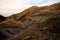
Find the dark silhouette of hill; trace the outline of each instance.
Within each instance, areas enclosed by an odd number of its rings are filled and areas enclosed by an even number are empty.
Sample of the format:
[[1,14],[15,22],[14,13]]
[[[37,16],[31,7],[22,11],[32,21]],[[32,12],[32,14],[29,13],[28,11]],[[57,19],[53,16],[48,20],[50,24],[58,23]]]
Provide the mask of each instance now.
[[[18,33],[14,35],[13,35],[9,38],[5,40],[60,40],[60,3],[56,3],[54,4],[49,6],[45,6],[41,7],[34,6],[25,10],[22,12],[9,17],[4,21],[0,23],[0,27],[2,28],[11,28],[11,32],[12,30],[14,32],[12,29],[12,28],[16,28],[16,29],[13,29],[17,32],[18,31]],[[19,32],[18,29],[20,30]],[[7,30],[8,30],[9,29],[7,29]],[[16,30],[17,29],[17,31]]]
[[1,15],[0,16],[0,22],[4,21],[5,19],[5,17]]

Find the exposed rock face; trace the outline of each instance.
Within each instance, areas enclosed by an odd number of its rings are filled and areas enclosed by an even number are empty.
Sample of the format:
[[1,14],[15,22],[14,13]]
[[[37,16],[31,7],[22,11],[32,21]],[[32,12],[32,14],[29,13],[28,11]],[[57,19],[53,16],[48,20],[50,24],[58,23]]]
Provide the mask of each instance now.
[[8,19],[0,23],[0,26],[4,28],[4,27],[8,28],[6,27],[11,28],[16,28],[16,29],[20,28],[20,32],[18,34],[12,35],[13,36],[7,39],[8,40],[60,40],[60,3],[57,3],[49,6],[39,7],[34,6],[30,8],[25,10],[22,12],[17,14],[13,17],[12,18],[8,18]]

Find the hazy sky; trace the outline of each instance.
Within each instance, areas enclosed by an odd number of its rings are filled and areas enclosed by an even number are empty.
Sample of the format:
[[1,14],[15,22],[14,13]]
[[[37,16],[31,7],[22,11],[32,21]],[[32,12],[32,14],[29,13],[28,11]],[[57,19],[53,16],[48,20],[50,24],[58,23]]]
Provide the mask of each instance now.
[[0,15],[7,16],[9,16],[13,14],[18,13],[26,9],[27,8],[31,7],[32,6],[42,6],[49,5],[55,3],[60,2],[60,0],[0,0]]

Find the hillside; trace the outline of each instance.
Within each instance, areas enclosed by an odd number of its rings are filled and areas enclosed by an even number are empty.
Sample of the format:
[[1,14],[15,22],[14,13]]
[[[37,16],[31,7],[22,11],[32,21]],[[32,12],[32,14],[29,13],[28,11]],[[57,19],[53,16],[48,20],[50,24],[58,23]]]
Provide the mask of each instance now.
[[[14,35],[12,35],[12,36],[5,40],[60,40],[60,3],[56,3],[49,6],[37,7],[37,6],[33,6],[23,11],[24,12],[18,13],[18,14],[11,15],[13,16],[7,17],[7,19],[1,22],[0,22],[0,28],[11,28],[11,31],[13,31],[13,29],[12,28],[16,28],[17,30],[16,32],[18,31],[18,33]],[[7,29],[8,30],[8,29]],[[14,29],[15,30],[15,29]],[[20,30],[20,31],[19,31]]]
[[5,21],[6,17],[5,17],[1,15],[0,16],[0,22]]

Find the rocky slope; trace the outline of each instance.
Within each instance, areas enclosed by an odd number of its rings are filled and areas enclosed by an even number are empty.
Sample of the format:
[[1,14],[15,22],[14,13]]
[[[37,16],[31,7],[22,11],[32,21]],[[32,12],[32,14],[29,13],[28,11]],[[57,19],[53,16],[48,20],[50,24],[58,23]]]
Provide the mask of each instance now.
[[[1,22],[0,23],[0,27],[2,28],[16,28],[17,30],[17,31],[14,29],[17,33],[18,30],[18,33],[14,35],[13,35],[9,38],[6,40],[60,40],[60,3],[58,3],[48,6],[40,7],[34,6],[23,11],[24,12],[19,13],[7,18],[5,21]],[[12,31],[14,30],[12,29],[11,29]],[[8,30],[9,29],[7,29],[7,30]],[[20,30],[20,31],[19,32],[19,30]]]

